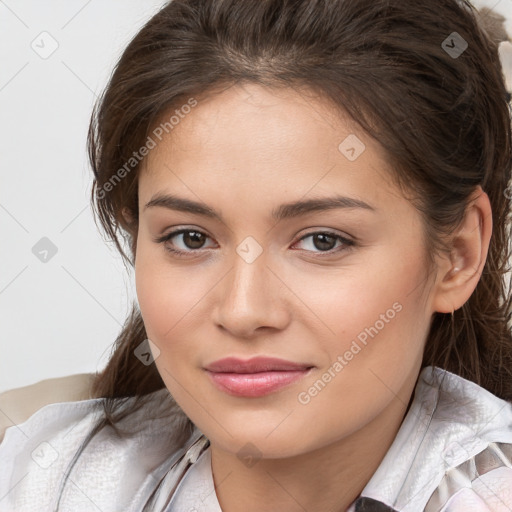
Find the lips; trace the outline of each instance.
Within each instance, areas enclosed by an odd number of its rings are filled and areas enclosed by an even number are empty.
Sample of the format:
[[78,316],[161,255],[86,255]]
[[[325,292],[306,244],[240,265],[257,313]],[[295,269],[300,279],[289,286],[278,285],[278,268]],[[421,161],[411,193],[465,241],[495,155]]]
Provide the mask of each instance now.
[[257,357],[246,361],[232,357],[228,357],[208,364],[205,369],[214,385],[220,390],[234,396],[257,397],[265,395],[278,390],[302,378],[314,367],[309,364],[293,362],[281,359],[262,357]]
[[252,358],[246,361],[232,357],[228,357],[214,362],[206,366],[206,370],[214,372],[233,373],[255,373],[273,371],[303,370],[313,366],[309,364],[302,364],[275,358],[261,357]]

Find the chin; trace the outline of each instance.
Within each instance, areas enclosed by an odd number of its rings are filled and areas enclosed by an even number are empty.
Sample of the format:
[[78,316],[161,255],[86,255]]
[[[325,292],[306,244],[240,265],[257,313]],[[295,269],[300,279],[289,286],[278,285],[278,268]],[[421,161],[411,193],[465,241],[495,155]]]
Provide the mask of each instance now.
[[286,428],[282,425],[276,429],[277,421],[273,425],[265,424],[252,424],[247,421],[234,423],[224,422],[223,425],[226,430],[220,427],[212,431],[210,427],[207,431],[198,426],[210,441],[211,445],[223,451],[237,456],[243,462],[245,456],[255,458],[276,459],[294,457],[315,448],[315,441],[310,439],[303,439],[304,429],[292,425]]

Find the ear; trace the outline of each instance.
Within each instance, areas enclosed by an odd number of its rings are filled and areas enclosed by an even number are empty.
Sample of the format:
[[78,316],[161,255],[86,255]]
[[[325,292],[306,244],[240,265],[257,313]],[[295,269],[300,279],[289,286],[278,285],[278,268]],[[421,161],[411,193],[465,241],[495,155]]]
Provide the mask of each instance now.
[[492,232],[492,210],[488,196],[479,185],[471,196],[462,224],[452,236],[451,241],[451,251],[449,255],[439,257],[438,264],[438,271],[432,301],[433,312],[450,313],[463,306],[475,289],[480,279],[487,256]]
[[123,207],[121,211],[125,224],[129,226],[134,222],[134,218],[129,208],[127,207]]

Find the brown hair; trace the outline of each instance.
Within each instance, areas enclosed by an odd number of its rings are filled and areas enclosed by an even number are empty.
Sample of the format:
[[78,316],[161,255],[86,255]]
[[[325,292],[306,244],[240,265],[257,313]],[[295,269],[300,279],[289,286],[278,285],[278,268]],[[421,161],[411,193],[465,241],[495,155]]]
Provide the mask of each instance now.
[[[507,190],[511,169],[511,122],[506,90],[496,44],[482,28],[469,1],[431,0],[424,2],[397,0],[172,0],[146,23],[124,51],[92,116],[87,144],[94,177],[91,199],[95,213],[109,239],[114,243],[126,263],[133,267],[137,240],[138,210],[137,173],[141,163],[126,164],[146,142],[163,116],[191,100],[237,83],[250,82],[270,87],[306,87],[330,100],[334,106],[347,113],[385,148],[399,183],[414,194],[416,206],[423,215],[431,251],[442,250],[441,235],[450,233],[462,220],[472,192],[479,184],[491,199],[493,230],[488,256],[480,281],[470,299],[454,315],[434,313],[422,365],[438,366],[477,383],[501,398],[512,400],[512,339],[509,327],[511,299],[504,281],[510,254],[508,224],[510,205]],[[110,361],[94,382],[93,394],[105,398],[108,421],[114,425],[120,397],[142,397],[165,386],[154,364],[145,367],[133,352],[147,337],[139,310],[135,303],[116,341]],[[465,40],[468,47],[457,55],[446,50],[454,47],[454,36],[461,51]],[[122,216],[123,208],[134,218],[130,224]]]

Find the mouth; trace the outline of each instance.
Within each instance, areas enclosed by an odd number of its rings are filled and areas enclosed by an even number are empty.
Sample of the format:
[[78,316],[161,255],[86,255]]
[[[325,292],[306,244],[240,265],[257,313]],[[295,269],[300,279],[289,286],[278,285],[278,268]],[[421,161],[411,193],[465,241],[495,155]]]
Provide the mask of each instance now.
[[213,384],[220,390],[234,396],[251,397],[260,397],[281,389],[301,379],[311,372],[314,367],[310,364],[297,363],[280,359],[262,357],[258,357],[246,361],[235,358],[228,358],[222,359],[208,365],[205,369]]

